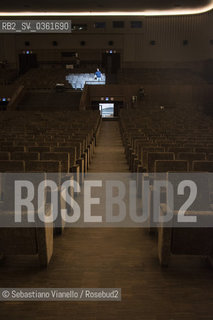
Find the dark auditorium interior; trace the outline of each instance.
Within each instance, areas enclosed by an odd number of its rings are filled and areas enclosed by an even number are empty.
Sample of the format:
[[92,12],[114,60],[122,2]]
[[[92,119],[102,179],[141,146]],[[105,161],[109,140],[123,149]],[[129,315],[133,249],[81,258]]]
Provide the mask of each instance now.
[[[213,320],[213,195],[211,174],[213,170],[213,0],[60,0],[8,0],[0,3],[0,237],[0,318],[12,320],[176,320]],[[71,226],[63,220],[62,209],[71,212],[61,195],[63,182],[76,183],[82,191],[90,179],[116,180],[119,175],[128,180],[135,180],[137,202],[143,211],[147,202],[148,221],[146,226],[119,223],[115,225],[84,223]],[[21,174],[26,177],[40,174],[48,184],[48,177],[57,176],[54,193],[58,197],[57,220],[52,223],[31,222],[23,227],[4,225],[16,215],[14,202],[10,200],[16,190],[15,179]],[[13,287],[15,291],[47,289],[86,289],[103,290],[120,290],[120,299],[65,299],[39,300],[23,297],[13,300]],[[177,206],[185,196],[185,189],[180,190],[180,183],[189,181],[190,176],[200,181],[195,207],[192,202],[185,210],[186,216],[196,215],[205,225],[200,225],[196,228],[173,224],[167,225],[164,219],[171,210],[174,222],[181,209]],[[178,198],[172,211],[169,205],[170,200],[167,188],[160,191],[158,213],[155,212],[156,178],[159,182],[162,174],[169,189],[172,180],[178,189]],[[91,206],[94,217],[104,215],[106,208],[94,200]],[[46,214],[51,216],[51,198],[49,191],[45,191],[44,204]],[[83,201],[87,212],[86,200],[73,189],[72,194],[74,202]],[[158,224],[151,225],[156,214],[160,215]],[[94,194],[99,191],[104,198],[104,191],[95,189]],[[149,196],[145,196],[147,181]],[[130,187],[129,204],[133,192]],[[116,214],[121,214],[115,205]],[[187,190],[186,199],[191,197]],[[35,188],[38,182],[35,177]],[[89,197],[86,190],[84,196]]]

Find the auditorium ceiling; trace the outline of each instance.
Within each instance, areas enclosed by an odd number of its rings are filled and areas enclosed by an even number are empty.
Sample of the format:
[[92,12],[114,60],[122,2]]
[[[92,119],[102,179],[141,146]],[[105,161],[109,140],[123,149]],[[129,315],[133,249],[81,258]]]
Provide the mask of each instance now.
[[212,7],[213,7],[213,0],[144,0],[59,0],[18,0],[8,0],[6,1],[2,1],[0,8],[1,13],[6,12],[74,12],[79,13],[86,12],[100,12],[104,13],[109,12],[134,12],[147,13],[164,11],[173,12],[182,12],[191,10],[194,11],[206,11]]

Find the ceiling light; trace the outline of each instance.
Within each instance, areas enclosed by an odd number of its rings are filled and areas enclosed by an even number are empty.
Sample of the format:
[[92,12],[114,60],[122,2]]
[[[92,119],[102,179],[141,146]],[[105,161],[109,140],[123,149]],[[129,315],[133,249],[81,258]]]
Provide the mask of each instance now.
[[213,0],[211,0],[211,2],[206,6],[194,9],[183,9],[176,7],[175,9],[167,10],[156,10],[150,11],[152,10],[136,11],[110,11],[106,12],[102,11],[72,12],[66,11],[68,12],[38,12],[34,11],[26,12],[25,11],[21,12],[0,12],[0,16],[5,17],[23,17],[27,16],[34,17],[49,17],[53,16],[56,17],[60,17],[65,16],[63,17],[73,16],[71,17],[78,16],[161,16],[188,15],[199,14],[207,12],[213,9]]

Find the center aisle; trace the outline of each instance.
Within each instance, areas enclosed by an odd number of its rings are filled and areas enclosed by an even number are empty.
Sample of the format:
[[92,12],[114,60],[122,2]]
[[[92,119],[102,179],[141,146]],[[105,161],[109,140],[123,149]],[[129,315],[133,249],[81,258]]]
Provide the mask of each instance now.
[[101,173],[102,172],[127,172],[129,171],[126,159],[124,154],[124,150],[120,134],[119,124],[118,121],[103,121],[102,124],[100,133],[95,151],[95,154],[91,165],[89,169],[89,173],[97,172]]

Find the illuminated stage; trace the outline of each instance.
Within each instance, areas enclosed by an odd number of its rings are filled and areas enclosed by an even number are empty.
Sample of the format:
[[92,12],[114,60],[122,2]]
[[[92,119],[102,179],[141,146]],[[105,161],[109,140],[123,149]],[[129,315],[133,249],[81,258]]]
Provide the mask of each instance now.
[[106,83],[106,75],[104,74],[102,74],[101,80],[95,80],[95,76],[94,73],[82,73],[77,74],[73,73],[74,74],[69,74],[66,78],[66,79],[73,88],[73,89],[78,90],[83,90],[83,89],[86,84],[91,85],[105,85]]

